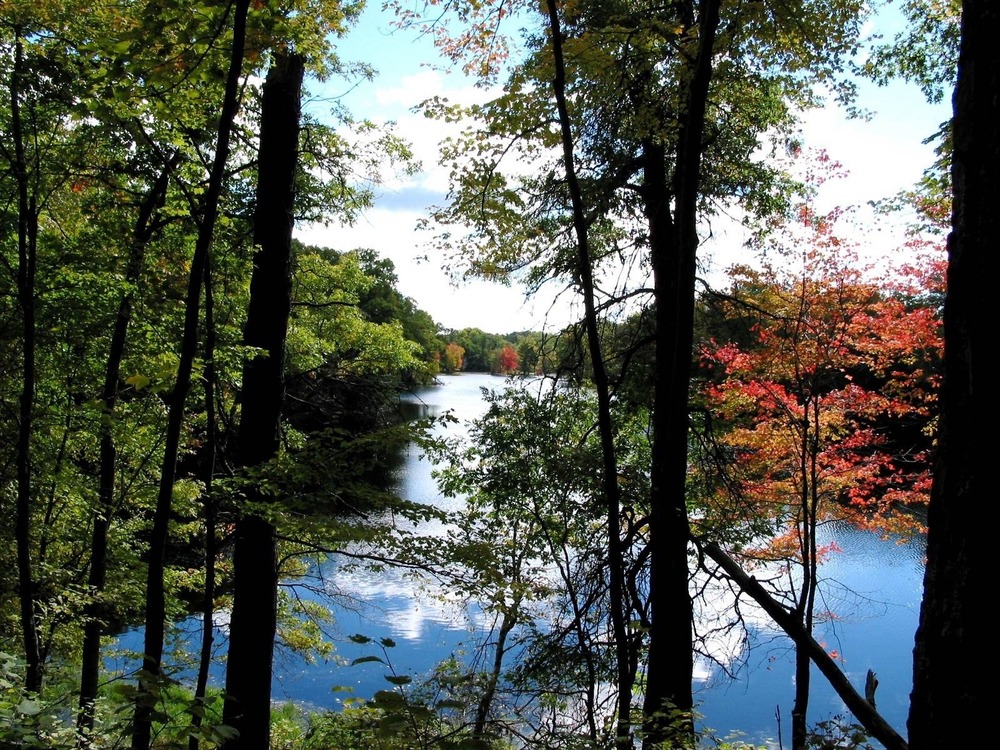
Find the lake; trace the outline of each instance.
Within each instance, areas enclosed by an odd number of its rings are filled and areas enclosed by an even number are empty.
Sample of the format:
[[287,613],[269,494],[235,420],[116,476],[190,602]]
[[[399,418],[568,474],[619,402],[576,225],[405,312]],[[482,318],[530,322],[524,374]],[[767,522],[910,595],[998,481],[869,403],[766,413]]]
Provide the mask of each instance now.
[[[277,652],[273,699],[294,701],[318,708],[337,708],[347,696],[366,697],[389,686],[383,677],[387,667],[376,662],[348,666],[354,658],[378,652],[372,646],[353,643],[347,637],[353,634],[392,639],[397,645],[386,653],[395,672],[420,676],[451,655],[462,659],[472,652],[484,624],[482,613],[454,606],[434,596],[405,573],[389,569],[378,572],[345,569],[332,559],[318,569],[328,589],[338,594],[328,635],[336,649],[335,657],[311,663],[294,654]],[[816,625],[816,639],[838,655],[853,684],[862,692],[867,669],[875,670],[879,681],[877,704],[884,717],[904,736],[911,680],[913,642],[922,591],[923,561],[922,540],[900,544],[842,524],[823,528],[824,542],[835,540],[840,548],[821,566],[824,583],[816,609],[835,613]],[[742,609],[749,630],[746,642],[735,634],[710,641],[710,651],[722,665],[701,659],[696,666],[695,698],[701,717],[699,728],[723,739],[739,731],[743,739],[777,748],[776,708],[781,711],[784,743],[789,746],[794,656],[789,640],[752,607]],[[449,426],[449,435],[464,429],[463,421],[478,417],[486,411],[480,388],[504,388],[504,379],[479,373],[440,377],[441,385],[411,393],[405,398],[412,410],[423,416],[436,416],[450,409],[461,423]],[[409,447],[393,477],[400,495],[409,500],[438,505],[457,502],[440,497],[431,474],[431,465],[416,446]],[[847,710],[814,668],[809,721],[811,725]],[[197,621],[178,624],[177,641],[199,642]],[[142,647],[139,634],[127,634],[120,644],[127,648]],[[130,663],[123,661],[116,666],[126,670]],[[224,616],[218,625],[224,634]]]

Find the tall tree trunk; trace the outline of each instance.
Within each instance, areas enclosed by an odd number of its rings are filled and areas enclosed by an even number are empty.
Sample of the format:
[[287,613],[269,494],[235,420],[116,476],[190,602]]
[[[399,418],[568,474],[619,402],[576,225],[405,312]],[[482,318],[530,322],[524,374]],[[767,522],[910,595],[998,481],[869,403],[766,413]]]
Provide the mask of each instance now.
[[[256,212],[254,217],[256,252],[243,344],[263,350],[267,355],[253,358],[244,367],[237,459],[241,467],[259,467],[277,454],[280,436],[280,416],[284,393],[284,349],[291,306],[291,253],[295,175],[297,167],[301,86],[304,73],[304,60],[296,55],[277,57],[267,77],[263,90]],[[272,659],[276,625],[277,570],[275,529],[267,519],[252,513],[238,519],[234,555],[234,603],[230,626],[224,722],[238,730],[239,736],[226,744],[227,750],[269,750]],[[266,503],[270,498],[257,487],[247,487],[247,500]]]
[[16,503],[15,536],[20,608],[20,622],[26,666],[25,688],[35,693],[41,689],[43,676],[42,659],[39,637],[39,611],[32,559],[31,511],[33,502],[31,448],[35,400],[36,358],[36,325],[35,284],[37,257],[38,212],[34,194],[31,190],[21,109],[21,84],[25,69],[23,43],[18,30],[15,40],[15,56],[10,85],[11,133],[14,144],[14,169],[18,195],[18,224],[17,228],[18,262],[17,295],[22,318],[22,377],[19,407],[19,424],[16,457],[17,495]]
[[192,259],[185,305],[185,319],[176,381],[170,399],[164,451],[149,548],[144,626],[144,654],[133,726],[132,750],[149,750],[152,730],[152,702],[160,676],[165,632],[165,596],[164,581],[165,555],[177,460],[186,402],[198,340],[202,280],[213,237],[229,152],[232,127],[239,107],[239,90],[245,49],[246,21],[250,0],[236,0],[233,6],[234,19],[232,48],[217,136],[214,160],[206,193],[204,210]]
[[564,167],[572,203],[573,222],[577,243],[576,273],[584,300],[587,337],[593,370],[593,378],[598,400],[598,427],[602,449],[602,470],[608,541],[609,607],[616,661],[617,699],[615,743],[622,750],[632,747],[631,711],[634,679],[626,614],[626,592],[621,533],[620,502],[617,461],[611,412],[610,383],[603,356],[599,330],[587,224],[582,194],[576,172],[572,128],[566,100],[566,75],[560,22],[555,0],[548,0],[546,4],[549,20],[555,72],[552,83],[560,124]]
[[[650,178],[646,199],[650,219],[651,247],[656,307],[656,366],[652,442],[650,537],[650,590],[651,626],[644,709],[644,748],[675,739],[683,743],[692,739],[692,614],[687,557],[689,530],[686,502],[686,483],[688,464],[688,412],[693,340],[696,255],[698,246],[697,207],[700,185],[702,146],[716,32],[719,24],[720,0],[700,0],[698,16],[699,38],[680,126],[674,186],[675,218],[670,222],[660,155],[652,144],[647,146],[645,174]],[[670,709],[689,715],[679,726]]]
[[91,555],[87,594],[92,598],[85,611],[78,726],[82,736],[94,726],[94,702],[97,696],[100,671],[100,641],[104,630],[106,613],[102,598],[106,583],[108,533],[114,508],[115,478],[117,467],[117,453],[114,435],[114,423],[119,390],[119,384],[128,328],[131,322],[134,293],[131,289],[139,280],[142,271],[146,248],[153,231],[153,218],[158,207],[162,205],[171,172],[177,161],[175,156],[157,178],[140,207],[134,230],[128,262],[125,271],[125,283],[131,288],[124,293],[119,303],[109,348],[102,393],[102,418],[100,430],[98,506],[94,518],[91,539]]
[[[212,263],[210,257],[205,268],[205,367],[204,384],[206,419],[205,455],[202,479],[204,485],[203,502],[205,533],[204,559],[205,563],[205,581],[202,593],[204,600],[202,611],[202,638],[194,699],[200,707],[204,708],[212,657],[214,638],[214,601],[216,593],[216,559],[218,554],[216,508],[213,486],[217,453],[217,434],[215,406],[217,375],[214,358],[216,338]],[[192,731],[189,738],[188,750],[199,750],[199,735],[197,731]],[[196,730],[203,724],[204,710],[194,713],[191,726]]]
[[994,528],[984,517],[993,501],[991,442],[982,437],[998,418],[991,351],[995,338],[995,305],[986,290],[1000,242],[1000,59],[995,48],[1000,35],[1000,5],[994,0],[964,0],[962,15],[962,37],[954,102],[952,181],[954,188],[952,229],[948,244],[949,263],[944,313],[945,360],[936,464],[928,516],[927,560],[923,600],[914,651],[914,682],[907,728],[913,750],[970,747],[984,744],[982,720],[991,715],[994,688],[988,675],[981,673],[984,656],[991,651],[995,618],[991,593],[995,585]]

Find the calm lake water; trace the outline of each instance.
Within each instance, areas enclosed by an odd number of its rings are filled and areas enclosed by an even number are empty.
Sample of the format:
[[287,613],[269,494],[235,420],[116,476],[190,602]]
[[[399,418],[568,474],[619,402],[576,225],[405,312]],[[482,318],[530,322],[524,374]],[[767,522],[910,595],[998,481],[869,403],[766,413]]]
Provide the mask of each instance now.
[[[355,644],[347,638],[353,634],[392,639],[397,645],[386,653],[396,674],[413,674],[415,681],[447,657],[469,658],[485,623],[481,613],[454,606],[431,595],[410,577],[392,569],[376,573],[345,569],[331,560],[318,569],[328,590],[337,594],[328,635],[336,649],[331,659],[309,662],[296,655],[279,651],[275,659],[274,700],[290,700],[321,708],[338,708],[346,697],[369,697],[377,690],[388,688],[385,666],[374,662],[349,666],[351,659],[379,652],[371,646]],[[912,648],[922,590],[922,541],[898,544],[844,525],[824,528],[825,541],[835,540],[842,551],[832,554],[821,568],[825,583],[816,609],[834,613],[816,626],[816,638],[831,651],[836,651],[853,684],[862,692],[867,669],[875,670],[879,681],[877,705],[887,720],[904,736],[912,669]],[[784,745],[788,748],[793,687],[793,654],[789,640],[751,607],[742,609],[750,637],[746,642],[736,634],[714,639],[708,646],[719,663],[701,659],[696,668],[696,701],[702,717],[700,728],[722,739],[737,734],[744,740],[776,747],[780,728],[775,716],[780,711]],[[410,394],[407,399],[419,413],[433,417],[450,409],[461,423],[449,426],[449,435],[464,430],[464,422],[485,412],[480,388],[503,389],[504,379],[479,374],[441,376],[441,385]],[[441,497],[431,474],[432,467],[417,447],[409,448],[395,474],[399,494],[408,500],[439,505],[451,502]],[[814,668],[809,724],[848,714],[842,703]],[[196,620],[178,624],[175,641],[197,643],[200,636]],[[122,638],[120,646],[141,649],[141,636],[133,631]],[[224,649],[225,617],[220,619],[219,649]],[[132,664],[124,658],[116,666],[126,671]]]

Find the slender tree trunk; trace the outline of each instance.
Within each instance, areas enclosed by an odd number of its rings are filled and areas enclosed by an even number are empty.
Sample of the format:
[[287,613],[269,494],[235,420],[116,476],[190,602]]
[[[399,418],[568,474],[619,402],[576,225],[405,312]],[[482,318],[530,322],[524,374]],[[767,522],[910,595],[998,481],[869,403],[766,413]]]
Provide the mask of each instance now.
[[[295,176],[298,162],[299,113],[304,64],[301,56],[277,56],[265,82],[262,105],[255,237],[259,250],[255,256],[244,344],[267,352],[245,363],[237,460],[241,467],[258,467],[274,457],[279,449],[281,411],[284,394],[284,349],[291,306],[291,254]],[[268,750],[270,735],[270,703],[273,647],[276,629],[277,567],[275,529],[269,521],[254,513],[238,519],[234,555],[234,603],[230,626],[224,722],[238,730],[239,736],[226,744],[227,750]],[[253,485],[246,490],[250,501],[266,502],[272,499]]]
[[499,682],[502,675],[503,662],[507,652],[507,641],[510,634],[519,622],[515,613],[520,604],[520,599],[516,599],[511,610],[503,613],[498,631],[497,640],[494,652],[493,664],[477,706],[473,729],[473,737],[487,745],[489,744],[486,734],[486,727]]
[[952,177],[954,189],[952,229],[948,244],[949,264],[944,313],[945,360],[936,464],[928,516],[927,560],[923,600],[914,651],[914,680],[908,725],[913,750],[974,747],[985,743],[983,721],[992,715],[995,689],[983,661],[992,650],[995,620],[992,592],[995,588],[995,528],[986,518],[996,495],[991,441],[983,438],[998,416],[993,359],[987,352],[995,348],[995,305],[988,291],[1000,238],[1000,58],[995,47],[1000,36],[1000,5],[994,0],[964,0],[962,14],[962,37],[954,104]]
[[38,212],[30,182],[21,109],[21,84],[25,69],[23,43],[19,32],[15,32],[15,56],[10,86],[11,128],[15,157],[14,169],[18,195],[18,266],[17,295],[22,318],[22,387],[19,404],[19,423],[16,459],[17,490],[15,532],[20,608],[20,622],[26,666],[25,688],[34,693],[41,689],[43,676],[42,658],[39,640],[39,617],[36,586],[32,563],[31,511],[33,502],[31,448],[35,400],[36,360],[36,319],[35,284],[37,257]]
[[[692,704],[692,614],[687,557],[689,535],[686,496],[689,391],[691,376],[694,316],[696,255],[699,242],[697,231],[697,204],[700,187],[702,146],[716,32],[719,24],[720,0],[701,0],[698,13],[699,39],[681,121],[674,185],[675,217],[671,224],[657,147],[647,146],[646,174],[651,178],[646,198],[650,224],[656,307],[656,366],[652,442],[650,536],[650,593],[651,623],[644,712],[644,747],[650,748],[666,741],[690,742],[693,737]],[[679,726],[670,709],[687,714],[687,720]]]
[[[819,498],[818,490],[819,484],[818,465],[820,418],[818,397],[807,399],[801,430],[799,475],[801,486],[798,529],[802,579],[794,613],[799,619],[805,632],[812,638],[815,600],[818,583],[817,534]],[[792,740],[793,750],[802,750],[806,745],[808,726],[807,720],[811,678],[811,661],[807,648],[796,642],[795,663],[794,701],[791,716]]]
[[576,268],[579,283],[584,299],[587,338],[593,369],[593,378],[598,400],[598,426],[602,450],[602,470],[607,516],[609,587],[609,606],[615,653],[617,687],[618,691],[615,745],[623,750],[632,746],[631,713],[634,673],[630,668],[630,652],[626,613],[624,569],[622,545],[617,461],[611,412],[610,384],[603,357],[596,308],[588,232],[583,200],[574,162],[574,143],[565,92],[566,78],[560,22],[555,0],[547,0],[555,73],[552,84],[560,122],[564,166],[572,203],[573,223],[576,236],[578,257]]
[[[117,453],[114,435],[114,423],[118,397],[121,365],[124,354],[128,328],[132,317],[133,291],[126,291],[119,302],[107,359],[102,396],[102,419],[100,429],[98,505],[94,518],[91,539],[91,556],[88,580],[88,593],[92,600],[86,607],[83,641],[78,726],[81,731],[81,743],[85,741],[85,733],[94,727],[94,702],[97,697],[100,668],[100,642],[105,626],[105,608],[102,599],[106,583],[108,533],[114,508],[115,478],[117,467]],[[162,171],[142,203],[136,221],[129,258],[125,272],[125,282],[130,288],[138,283],[142,270],[146,247],[152,234],[152,221],[157,208],[162,205],[171,171],[176,163],[176,157]]]
[[149,750],[152,730],[152,701],[160,677],[165,631],[165,603],[164,574],[168,527],[185,406],[198,339],[201,289],[206,264],[213,238],[228,157],[232,127],[239,107],[239,90],[245,47],[246,21],[250,0],[236,0],[233,6],[234,20],[232,49],[217,137],[214,162],[205,196],[205,206],[192,259],[185,305],[185,320],[176,382],[170,398],[164,453],[149,548],[146,597],[143,665],[133,725],[132,750]]
[[[214,640],[214,601],[216,593],[216,560],[218,552],[216,537],[216,506],[213,487],[217,449],[217,438],[215,405],[217,376],[214,359],[216,338],[211,257],[205,266],[205,371],[204,382],[206,418],[205,461],[202,477],[204,486],[203,497],[203,506],[205,529],[205,582],[203,590],[204,603],[202,609],[202,638],[194,698],[197,703],[204,709]],[[188,750],[199,750],[198,731],[193,731],[189,737]],[[193,713],[192,726],[195,730],[202,726],[204,714],[204,710]]]

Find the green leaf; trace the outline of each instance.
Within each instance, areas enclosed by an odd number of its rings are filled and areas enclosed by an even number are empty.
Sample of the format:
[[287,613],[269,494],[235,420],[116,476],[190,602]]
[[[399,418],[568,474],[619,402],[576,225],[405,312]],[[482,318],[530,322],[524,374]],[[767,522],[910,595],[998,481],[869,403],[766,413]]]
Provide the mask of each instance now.
[[405,675],[384,675],[384,679],[392,684],[400,686],[410,684],[412,681],[412,677]]
[[386,648],[393,648],[397,645],[393,639],[386,637],[380,639],[381,645]]
[[17,707],[17,711],[22,714],[28,716],[34,716],[41,712],[41,705],[39,701],[31,699],[25,699],[20,702]]
[[373,655],[369,655],[367,656],[359,657],[353,660],[350,665],[352,666],[364,663],[376,662],[385,664],[384,660],[377,656]]
[[384,737],[390,737],[398,734],[409,725],[409,720],[406,716],[392,714],[384,717],[379,721],[378,732],[379,736]]
[[372,639],[366,636],[359,634],[355,634],[350,636],[349,635],[349,640],[354,643],[363,644],[371,643]]
[[375,693],[372,701],[376,707],[386,710],[397,710],[405,707],[406,703],[404,697],[395,691],[387,690],[380,690]]
[[143,375],[138,374],[126,378],[126,383],[134,387],[138,390],[141,390],[146,387],[152,382],[150,378]]

